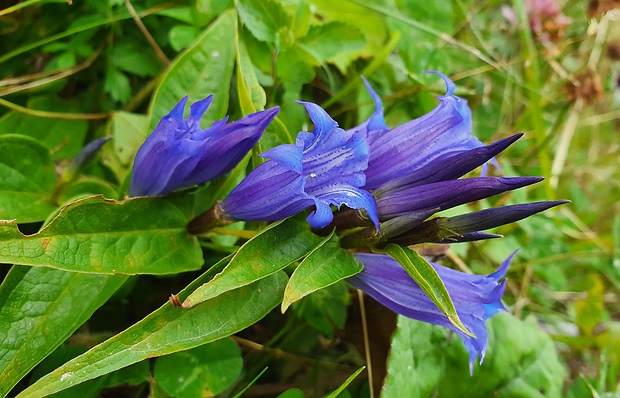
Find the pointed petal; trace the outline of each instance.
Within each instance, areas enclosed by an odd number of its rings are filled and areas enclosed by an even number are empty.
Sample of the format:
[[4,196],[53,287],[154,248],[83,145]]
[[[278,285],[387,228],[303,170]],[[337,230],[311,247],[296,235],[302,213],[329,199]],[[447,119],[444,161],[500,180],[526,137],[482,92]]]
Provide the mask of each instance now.
[[463,204],[496,195],[502,192],[517,189],[541,181],[542,177],[482,177],[466,179],[445,181],[415,187],[398,191],[394,191],[378,196],[377,205],[381,220],[385,220],[414,211],[420,211],[426,209],[437,208],[443,210]]

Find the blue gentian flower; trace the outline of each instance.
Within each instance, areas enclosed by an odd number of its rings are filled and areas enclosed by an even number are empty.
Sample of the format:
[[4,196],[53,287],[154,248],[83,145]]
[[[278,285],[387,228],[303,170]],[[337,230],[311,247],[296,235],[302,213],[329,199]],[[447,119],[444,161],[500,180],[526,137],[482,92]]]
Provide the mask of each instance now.
[[370,147],[371,155],[368,168],[365,173],[367,178],[365,189],[372,190],[423,168],[432,162],[463,151],[477,148],[483,145],[476,137],[470,134],[472,130],[472,116],[466,100],[454,95],[455,87],[454,83],[444,75],[438,72],[431,72],[440,76],[445,82],[447,89],[446,95],[439,96],[440,104],[430,112],[423,116],[406,123],[393,129],[389,129],[385,124],[382,111],[382,103],[380,97],[365,80],[366,85],[375,104],[375,111],[368,121],[349,131],[361,131],[366,133]]
[[163,117],[156,128],[136,153],[130,184],[130,196],[154,196],[167,194],[181,188],[203,183],[225,174],[233,168],[258,141],[269,123],[274,119],[280,108],[276,107],[249,115],[240,120],[226,125],[227,118],[213,123],[211,127],[203,130],[200,126],[201,119],[214,97],[210,96],[191,105],[189,118],[185,119],[184,112],[189,96],[185,97],[174,107],[170,113]]
[[441,278],[454,304],[459,317],[468,330],[474,334],[476,338],[467,335],[454,326],[443,313],[401,266],[400,264],[389,256],[381,254],[355,253],[354,256],[365,266],[361,272],[347,279],[348,282],[386,307],[397,313],[413,319],[447,328],[457,333],[464,343],[469,355],[470,373],[478,356],[482,365],[488,342],[488,334],[485,322],[494,315],[506,310],[501,301],[505,288],[504,277],[515,252],[505,260],[495,272],[489,275],[480,275],[466,274],[434,263],[430,263]]
[[365,135],[361,132],[350,134],[339,128],[337,123],[319,106],[311,103],[299,102],[304,105],[314,124],[313,133],[300,132],[297,137],[296,144],[283,144],[260,155],[269,159],[250,173],[219,205],[224,218],[249,221],[275,221],[291,216],[307,208],[315,207],[307,219],[313,228],[324,228],[334,219],[330,205],[340,206],[345,205],[352,209],[364,209],[378,229],[378,219],[374,197],[369,193],[361,188],[366,182],[364,171],[367,167],[370,154]]
[[[460,178],[482,165],[484,175],[486,165],[491,162],[498,166],[494,158],[523,135],[517,134],[486,146],[471,134],[472,126],[471,113],[466,100],[454,95],[455,84],[443,74],[434,72],[443,79],[447,87],[446,95],[440,97],[441,103],[428,114],[390,130],[385,124],[381,99],[368,83],[364,80],[375,105],[375,111],[368,120],[347,133],[361,132],[367,135],[371,153],[368,167],[365,172],[367,179],[365,187],[376,197],[378,214],[381,222],[381,234],[366,221],[366,229],[358,229],[353,233],[344,233],[341,243],[348,247],[355,247],[390,242],[408,245],[421,242],[466,241],[494,238],[498,235],[483,233],[483,229],[458,232],[448,225],[456,224],[459,229],[463,222],[471,224],[471,218],[448,221],[441,219],[425,220],[437,212],[519,188],[541,181],[542,177],[492,177]],[[339,230],[360,227],[353,224],[362,218],[345,213],[336,215]],[[494,214],[494,221],[515,219],[508,213],[514,209],[508,207]],[[538,206],[527,209],[542,208]]]

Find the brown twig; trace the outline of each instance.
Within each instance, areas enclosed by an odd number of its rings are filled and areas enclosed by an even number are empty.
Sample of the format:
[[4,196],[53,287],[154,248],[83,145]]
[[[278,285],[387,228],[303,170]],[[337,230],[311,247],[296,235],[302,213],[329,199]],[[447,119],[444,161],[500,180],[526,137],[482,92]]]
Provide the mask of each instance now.
[[157,57],[164,66],[168,66],[171,62],[164,53],[158,45],[144,24],[131,3],[130,0],[125,0],[126,6],[129,12],[136,24],[147,40],[155,52]]

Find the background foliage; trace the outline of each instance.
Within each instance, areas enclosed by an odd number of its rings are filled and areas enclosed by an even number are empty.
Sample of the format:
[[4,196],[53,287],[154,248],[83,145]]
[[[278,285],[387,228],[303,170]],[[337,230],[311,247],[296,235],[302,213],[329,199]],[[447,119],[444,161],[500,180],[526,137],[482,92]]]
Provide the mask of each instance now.
[[[524,1],[445,0],[421,4],[412,0],[357,1],[293,0],[98,1],[31,0],[3,3],[0,18],[0,220],[0,238],[0,357],[0,396],[36,397],[54,393],[58,396],[196,397],[207,396],[367,396],[371,385],[388,397],[560,397],[617,396],[620,376],[620,214],[619,129],[620,17],[610,1],[568,1],[560,11],[572,19],[570,25],[553,15],[545,17],[541,29],[530,28],[536,16]],[[221,181],[165,198],[114,202],[125,198],[134,153],[159,120],[186,93],[194,100],[216,94],[202,126],[230,114],[232,120],[275,104],[283,108],[253,154],[290,141],[309,121],[297,98],[319,103],[347,129],[365,120],[374,109],[359,76],[366,76],[385,101],[387,125],[396,126],[431,110],[444,89],[435,76],[422,73],[429,68],[451,76],[473,109],[475,134],[486,143],[523,130],[526,136],[498,159],[506,175],[543,175],[546,183],[475,204],[479,209],[502,203],[568,198],[572,204],[494,231],[506,235],[504,239],[452,246],[443,262],[468,272],[487,273],[516,248],[522,250],[510,269],[506,302],[511,311],[490,320],[490,345],[486,361],[469,376],[466,353],[460,341],[443,329],[398,317],[367,299],[364,313],[368,321],[372,376],[360,369],[365,363],[359,300],[342,279],[359,271],[359,264],[330,238],[320,240],[295,219],[273,225],[253,238],[259,226],[239,224],[205,237],[189,237],[184,224],[230,190],[259,158],[254,156]],[[70,162],[89,141],[106,136],[113,137],[91,163],[77,171]],[[196,306],[184,311],[166,303],[169,294],[174,294]],[[314,273],[308,272],[315,264],[333,264]]]

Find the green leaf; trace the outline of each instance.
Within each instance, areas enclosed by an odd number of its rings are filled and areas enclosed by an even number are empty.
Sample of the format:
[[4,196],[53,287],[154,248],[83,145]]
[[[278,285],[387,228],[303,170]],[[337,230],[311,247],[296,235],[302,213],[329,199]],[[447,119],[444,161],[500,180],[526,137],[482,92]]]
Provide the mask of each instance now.
[[236,60],[237,64],[237,87],[241,110],[245,115],[264,109],[266,102],[266,96],[265,92],[259,83],[251,60],[242,37],[237,33],[236,37],[238,41]]
[[95,310],[105,303],[127,278],[123,276],[94,275],[66,272],[47,268],[38,268],[13,266],[0,287],[0,362],[0,397],[4,397],[17,382],[53,351],[93,314]]
[[149,121],[148,116],[120,111],[114,112],[108,124],[108,134],[113,136],[112,142],[106,145],[102,149],[102,162],[106,166],[113,172],[117,180],[121,183],[125,181],[131,169],[135,155],[139,148],[145,140]]
[[[173,306],[167,303],[138,323],[57,369],[44,377],[17,396],[21,398],[31,398],[49,395],[90,379],[107,374],[147,358],[164,355],[193,348],[231,335],[253,324],[262,318],[280,303],[287,279],[283,272],[278,272],[251,285],[225,293],[210,301],[187,310]],[[209,273],[207,272],[181,293],[182,297],[205,278]]]
[[362,54],[363,56],[372,57],[383,49],[388,36],[388,30],[386,24],[386,18],[378,13],[368,9],[362,5],[358,5],[351,1],[339,2],[335,8],[333,0],[307,0],[313,6],[315,13],[321,16],[323,21],[327,23],[332,22],[341,22],[357,28],[364,35],[367,45]]
[[335,283],[358,273],[363,270],[363,265],[348,251],[340,247],[338,237],[333,233],[326,238],[301,262],[292,275],[286,288],[281,308],[283,313],[293,303],[313,292],[322,289]]
[[200,398],[206,396],[212,396],[220,393],[232,385],[241,373],[243,366],[243,360],[239,346],[231,338],[226,338],[185,351],[175,353],[158,358],[154,367],[154,378],[162,389],[173,397],[184,398]]
[[115,68],[108,68],[104,80],[104,91],[110,94],[113,100],[118,102],[125,103],[130,99],[132,92],[130,81],[126,74]]
[[338,22],[333,22],[319,26],[312,26],[306,36],[300,40],[297,45],[313,56],[319,64],[324,64],[337,58],[356,57],[365,44],[364,36],[358,29],[353,26]]
[[347,378],[343,384],[331,393],[324,398],[337,398],[354,379],[365,369],[366,369],[366,366],[362,366],[351,375]]
[[83,177],[69,186],[58,195],[58,202],[62,204],[69,204],[78,200],[97,195],[101,195],[108,199],[117,199],[119,194],[111,184],[104,180],[93,177]]
[[203,119],[203,127],[214,120],[226,117],[228,105],[230,83],[234,66],[235,48],[236,16],[235,11],[228,11],[220,16],[196,41],[187,51],[182,54],[171,64],[153,98],[150,108],[150,115],[149,132],[153,130],[162,118],[186,95],[190,95],[193,103],[214,93],[215,98],[209,109],[208,115]]
[[47,218],[56,208],[52,203],[51,196],[56,183],[56,176],[53,162],[48,148],[38,141],[27,136],[9,134],[0,136],[0,219],[16,219],[19,223],[41,221]]
[[176,51],[180,51],[192,45],[200,35],[201,31],[197,27],[183,24],[179,24],[171,28],[168,34],[169,39],[171,47]]
[[275,44],[278,40],[278,32],[282,30],[288,30],[289,22],[289,17],[281,4],[272,0],[239,0],[237,3],[237,10],[242,21],[249,30],[258,40]]
[[145,115],[129,113],[127,112],[119,111],[114,113],[111,119],[111,132],[113,136],[113,141],[114,149],[122,163],[129,166],[133,161],[135,154],[146,138],[145,131],[147,127],[148,119]]
[[[84,120],[71,120],[39,117],[15,111],[9,111],[0,120],[0,135],[7,134],[20,134],[29,136],[46,145],[50,150],[54,159],[61,159],[73,157],[79,153],[83,146],[85,136],[88,129],[88,123]],[[38,97],[28,101],[28,108],[36,110],[67,113],[80,112],[78,108],[58,98],[50,97]]]
[[153,52],[144,50],[140,48],[137,42],[127,40],[116,43],[112,49],[112,65],[119,70],[139,76],[144,77],[149,77],[154,76],[161,70],[161,65]]
[[475,337],[465,326],[460,319],[447,290],[441,279],[431,264],[415,251],[405,247],[390,243],[381,252],[388,254],[398,261],[412,278],[419,286],[456,327],[469,336]]
[[306,222],[293,219],[289,219],[282,222],[274,224],[247,242],[239,249],[225,269],[212,280],[197,289],[183,302],[183,307],[190,308],[198,304],[211,299],[227,291],[252,283],[275,273],[302,257],[319,244],[320,238],[311,232]]
[[42,266],[78,272],[108,274],[137,274],[141,273],[168,274],[198,269],[203,265],[202,252],[195,237],[186,232],[185,226],[192,217],[193,202],[189,197],[177,195],[171,198],[135,198],[120,202],[96,197],[85,199],[68,205],[52,221],[36,234],[26,236],[21,234],[14,221],[0,221],[0,262],[37,266]]
[[[468,355],[460,339],[448,339],[449,330],[401,316],[398,317],[398,328],[393,338],[388,363],[388,373],[383,390],[385,398],[406,396],[447,398],[454,397],[482,398],[490,396],[504,398],[537,398],[562,396],[563,382],[565,371],[550,337],[537,326],[534,318],[522,321],[507,313],[501,313],[491,318],[487,323],[489,334],[489,345],[483,365],[474,369],[473,377],[469,375]],[[444,380],[458,380],[458,382],[441,382]]]

